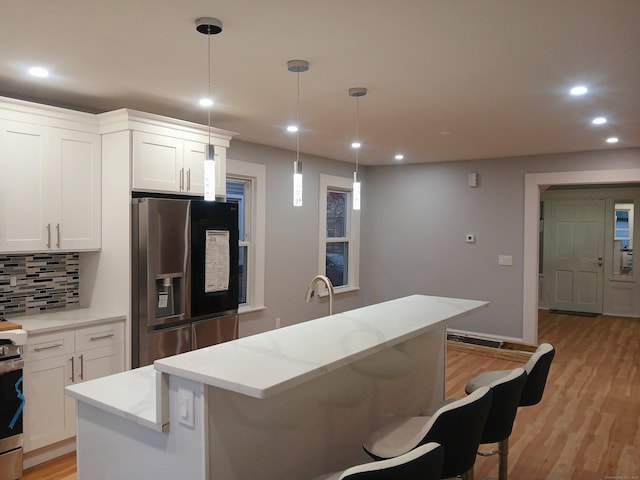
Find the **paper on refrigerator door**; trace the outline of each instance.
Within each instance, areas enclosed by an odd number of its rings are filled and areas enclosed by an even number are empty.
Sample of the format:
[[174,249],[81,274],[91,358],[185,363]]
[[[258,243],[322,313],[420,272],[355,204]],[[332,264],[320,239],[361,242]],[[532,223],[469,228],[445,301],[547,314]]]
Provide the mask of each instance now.
[[230,246],[229,231],[219,230],[206,230],[205,260],[205,293],[224,291],[229,290],[230,258]]

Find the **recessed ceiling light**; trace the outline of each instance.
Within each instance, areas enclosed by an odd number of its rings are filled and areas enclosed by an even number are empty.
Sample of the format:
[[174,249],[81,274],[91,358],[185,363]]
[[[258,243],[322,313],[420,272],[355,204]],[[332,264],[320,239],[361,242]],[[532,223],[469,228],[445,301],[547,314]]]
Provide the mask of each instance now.
[[209,107],[213,105],[214,103],[212,99],[208,98],[201,98],[199,101],[199,105],[205,107]]
[[575,86],[570,90],[570,94],[574,96],[578,96],[586,94],[588,92],[588,88],[586,86],[580,85],[579,86]]
[[596,117],[592,120],[592,124],[597,125],[602,125],[607,123],[607,119],[604,117]]
[[49,74],[48,70],[42,67],[31,67],[28,71],[30,75],[41,78],[47,77],[50,75]]
[[396,154],[394,158],[399,161],[404,159],[404,155],[402,154]]
[[298,132],[299,129],[298,128],[296,125],[291,125],[287,126],[287,132],[293,133]]
[[619,141],[618,137],[610,137],[606,139],[607,144],[608,143],[618,143]]
[[352,148],[357,149],[361,147],[361,143],[357,142],[353,142],[351,145]]

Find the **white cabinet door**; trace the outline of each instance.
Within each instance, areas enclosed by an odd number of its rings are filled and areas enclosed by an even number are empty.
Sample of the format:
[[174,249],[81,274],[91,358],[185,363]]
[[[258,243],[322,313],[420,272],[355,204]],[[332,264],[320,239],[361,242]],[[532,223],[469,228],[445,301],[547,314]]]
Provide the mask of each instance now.
[[184,185],[186,193],[204,195],[204,163],[206,144],[196,142],[184,141],[184,166],[186,179]]
[[73,399],[65,395],[64,388],[71,383],[73,357],[65,355],[38,360],[25,362],[24,371],[24,386],[25,398],[24,421],[24,448],[26,452],[72,437],[75,433],[75,407]]
[[100,135],[68,130],[54,129],[53,163],[59,168],[60,177],[58,193],[53,196],[60,199],[58,215],[50,220],[56,224],[55,247],[67,250],[76,250],[99,249],[101,245],[101,144]]
[[99,249],[101,245],[101,155],[99,135],[7,120],[0,120],[0,218],[0,251],[17,252],[60,250],[86,250]]
[[80,352],[76,356],[76,360],[77,382],[91,380],[124,371],[124,344],[112,345]]
[[184,189],[185,175],[183,167],[183,140],[144,132],[133,131],[133,157],[132,161],[133,173],[133,188],[137,190],[173,192],[180,192]]
[[57,179],[51,170],[47,158],[50,147],[49,129],[37,125],[0,119],[0,203],[0,251],[9,251],[42,250],[47,248],[48,234],[47,228],[49,212],[49,185]]

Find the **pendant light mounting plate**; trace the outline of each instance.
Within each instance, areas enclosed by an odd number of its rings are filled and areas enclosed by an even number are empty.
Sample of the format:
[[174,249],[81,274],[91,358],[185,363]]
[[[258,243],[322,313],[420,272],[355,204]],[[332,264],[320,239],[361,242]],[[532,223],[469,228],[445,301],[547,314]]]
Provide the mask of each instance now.
[[288,71],[297,73],[309,71],[309,62],[304,60],[291,60],[287,62],[287,65]]
[[350,97],[358,97],[365,96],[367,93],[367,88],[361,87],[352,87],[354,88],[350,88],[348,92]]
[[196,29],[198,32],[207,35],[214,35],[218,34],[222,32],[222,23],[219,19],[212,17],[201,17],[195,20]]

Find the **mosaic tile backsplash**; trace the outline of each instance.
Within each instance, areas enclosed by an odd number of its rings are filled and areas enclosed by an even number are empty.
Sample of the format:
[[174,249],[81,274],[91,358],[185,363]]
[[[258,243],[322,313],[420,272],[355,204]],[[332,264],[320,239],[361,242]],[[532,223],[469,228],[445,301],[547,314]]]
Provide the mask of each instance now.
[[[0,254],[0,315],[23,313],[34,313],[53,309],[79,305],[79,253],[39,253],[37,254],[11,255]],[[11,286],[11,278],[15,278],[16,286]]]

